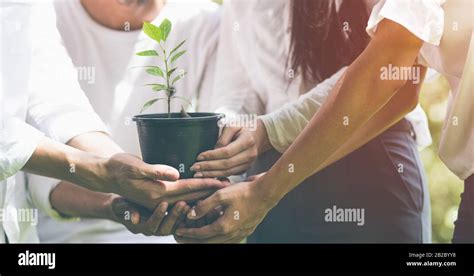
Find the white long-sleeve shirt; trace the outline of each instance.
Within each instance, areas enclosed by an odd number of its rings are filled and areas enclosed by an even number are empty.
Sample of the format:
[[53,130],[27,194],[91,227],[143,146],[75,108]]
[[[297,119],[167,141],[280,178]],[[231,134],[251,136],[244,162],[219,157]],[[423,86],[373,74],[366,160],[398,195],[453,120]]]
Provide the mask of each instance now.
[[[131,31],[120,31],[109,29],[93,20],[78,0],[56,1],[55,6],[58,20],[57,24],[65,46],[74,64],[82,70],[83,74],[79,76],[79,82],[89,100],[106,125],[110,135],[125,151],[140,156],[139,143],[135,124],[130,120],[134,115],[138,114],[143,104],[158,94],[143,84],[156,82],[157,77],[148,76],[142,68],[130,69],[133,67],[156,64],[159,60],[153,57],[141,57],[134,55],[139,51],[158,48],[156,44],[139,30]],[[214,74],[215,56],[220,16],[218,6],[210,1],[200,0],[168,0],[153,23],[159,25],[164,18],[168,18],[173,24],[171,32],[167,40],[168,47],[173,47],[186,38],[183,48],[188,52],[177,62],[178,68],[186,70],[188,74],[175,84],[178,95],[194,101],[194,109],[199,96],[199,110],[205,110],[205,106],[210,99]],[[64,220],[52,207],[48,197],[57,184],[58,180],[28,174],[28,186],[32,202],[40,209],[39,216],[38,232],[41,242],[54,243],[105,243],[109,242],[130,243],[166,243],[175,242],[173,237],[150,237],[132,234],[121,224],[101,219]],[[162,100],[145,112],[166,112],[166,103]],[[175,101],[172,107],[174,111],[178,110],[183,102]]]
[[[296,74],[286,66],[290,48],[290,1],[282,0],[268,0],[240,1],[230,0],[225,2],[221,25],[213,99],[211,105],[215,110],[231,115],[238,113],[247,113],[260,115],[265,125],[271,143],[274,148],[282,152],[291,144],[324,102],[341,75],[341,71],[312,89],[308,90],[302,82],[300,74]],[[416,136],[416,142],[420,148],[430,145],[432,141],[426,116],[423,109],[419,106],[405,117],[413,126]]]
[[[0,92],[1,98],[0,113],[1,119],[0,142],[0,243],[5,242],[5,236],[13,243],[38,241],[35,226],[37,222],[37,212],[28,202],[24,174],[19,171],[31,156],[43,134],[62,142],[66,142],[75,136],[88,131],[105,131],[105,126],[93,110],[74,77],[76,73],[68,56],[60,41],[59,35],[55,26],[55,16],[52,4],[45,1],[34,1],[2,0],[0,4],[0,30],[1,40]],[[55,72],[63,74],[53,74]]]

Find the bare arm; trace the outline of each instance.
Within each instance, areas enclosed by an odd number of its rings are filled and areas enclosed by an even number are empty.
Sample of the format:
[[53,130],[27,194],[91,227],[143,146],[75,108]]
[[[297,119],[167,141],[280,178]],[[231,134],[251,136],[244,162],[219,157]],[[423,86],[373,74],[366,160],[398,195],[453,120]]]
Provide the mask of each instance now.
[[390,100],[384,107],[380,110],[367,122],[354,133],[343,146],[342,146],[316,170],[319,171],[344,157],[368,142],[389,128],[403,118],[408,113],[415,108],[419,100],[419,95],[426,71],[426,67],[420,67],[421,75],[419,84],[415,84],[411,82],[407,82]]
[[[330,95],[317,114],[313,117],[308,125],[286,152],[260,181],[264,189],[269,192],[269,197],[273,197],[277,200],[327,163],[329,158],[334,154],[371,118],[406,84],[406,80],[382,80],[380,76],[380,69],[391,65],[397,67],[411,67],[414,63],[423,42],[401,26],[388,20],[384,20],[380,25],[377,32],[367,48],[348,69],[342,82]],[[295,169],[294,173],[290,173],[287,167],[291,164]],[[383,123],[387,126],[394,122],[390,120]],[[346,118],[349,124],[342,124]],[[380,129],[371,135],[373,137],[375,133],[380,133]]]

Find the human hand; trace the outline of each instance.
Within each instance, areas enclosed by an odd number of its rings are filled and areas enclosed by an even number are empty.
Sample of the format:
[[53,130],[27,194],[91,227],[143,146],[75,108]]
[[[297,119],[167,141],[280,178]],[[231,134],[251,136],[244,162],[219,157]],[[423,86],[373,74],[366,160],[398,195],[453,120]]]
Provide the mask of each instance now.
[[102,169],[98,180],[103,182],[102,187],[108,187],[105,192],[110,192],[124,196],[130,201],[153,210],[160,202],[165,201],[171,204],[180,201],[193,201],[207,196],[216,190],[227,186],[229,183],[214,179],[186,179],[178,180],[179,176],[178,171],[171,167],[164,165],[151,165],[144,162],[139,158],[129,154],[120,153],[113,156],[107,160]]
[[135,234],[143,234],[147,236],[165,236],[173,234],[178,225],[185,219],[187,213],[190,208],[184,201],[177,202],[168,213],[167,210],[169,206],[167,202],[162,202],[152,211],[135,204],[118,195],[113,195],[111,199],[107,204],[108,213],[109,213],[108,219],[122,224],[131,232]]
[[220,205],[223,209],[223,213],[212,223],[198,228],[187,228],[181,225],[176,231],[175,238],[179,243],[238,243],[243,239],[253,233],[258,224],[261,222],[269,210],[278,203],[267,195],[267,191],[259,187],[259,177],[255,177],[246,182],[241,182],[215,192],[214,194],[200,202],[193,209],[188,212],[187,219],[194,220],[198,220],[210,212],[215,212]]
[[254,136],[254,131],[241,127],[225,127],[217,142],[214,150],[210,150],[199,154],[197,158],[198,162],[192,165],[191,170],[196,172],[194,177],[225,177],[242,173],[246,171],[256,159],[258,154]]

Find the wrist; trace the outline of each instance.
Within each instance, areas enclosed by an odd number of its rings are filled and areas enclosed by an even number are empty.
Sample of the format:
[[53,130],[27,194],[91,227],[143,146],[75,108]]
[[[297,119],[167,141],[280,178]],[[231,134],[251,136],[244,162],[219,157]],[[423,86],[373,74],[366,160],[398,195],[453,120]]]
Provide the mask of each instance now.
[[267,181],[265,175],[263,175],[253,182],[252,188],[252,194],[255,194],[257,198],[260,203],[259,205],[264,207],[265,209],[269,210],[276,206],[279,202],[283,196],[278,193],[274,186],[272,182]]
[[256,144],[257,150],[259,155],[263,153],[272,148],[272,146],[269,140],[267,132],[265,125],[261,119],[257,119],[257,125],[256,129],[253,133]]
[[68,156],[68,161],[70,165],[70,171],[74,176],[75,180],[74,183],[78,184],[87,189],[99,192],[112,192],[110,185],[111,182],[107,179],[108,177],[107,169],[106,165],[108,159],[99,157],[92,154],[79,151],[75,151]]
[[122,198],[119,195],[111,193],[107,194],[107,198],[103,201],[101,209],[97,215],[101,217],[99,218],[105,219],[116,222],[120,222],[119,221],[114,211],[114,205],[118,203]]

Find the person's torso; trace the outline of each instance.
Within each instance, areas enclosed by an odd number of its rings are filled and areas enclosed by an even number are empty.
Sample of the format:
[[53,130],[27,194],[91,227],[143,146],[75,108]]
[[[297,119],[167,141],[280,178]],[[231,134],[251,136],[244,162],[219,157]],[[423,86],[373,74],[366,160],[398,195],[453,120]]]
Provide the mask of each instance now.
[[[67,50],[78,71],[78,79],[91,104],[107,126],[112,139],[120,145],[125,151],[140,156],[139,143],[135,126],[131,119],[134,115],[137,115],[145,102],[155,97],[156,93],[144,84],[157,82],[157,77],[149,76],[141,66],[158,64],[157,58],[135,56],[137,52],[150,49],[158,49],[157,45],[138,30],[132,31],[115,31],[99,25],[89,16],[78,0],[71,1],[56,1],[55,6],[58,19],[57,24]],[[173,24],[167,43],[171,48],[186,39],[184,47],[188,52],[177,63],[178,68],[188,71],[186,77],[175,84],[180,96],[193,100],[199,92],[210,93],[210,83],[212,79],[212,64],[206,64],[214,62],[213,50],[216,46],[219,21],[219,10],[214,4],[201,1],[167,1],[165,7],[153,23],[159,25],[164,18],[168,18]],[[147,237],[130,233],[124,226],[114,222],[97,219],[82,219],[77,222],[58,222],[40,213],[39,235],[42,242],[70,242],[74,243],[87,242],[95,243],[100,242],[169,243],[175,242],[173,237]],[[166,112],[165,102],[159,102],[146,112]],[[183,102],[174,102],[173,111],[179,110]]]

